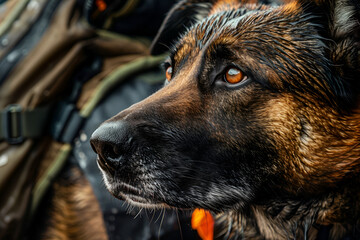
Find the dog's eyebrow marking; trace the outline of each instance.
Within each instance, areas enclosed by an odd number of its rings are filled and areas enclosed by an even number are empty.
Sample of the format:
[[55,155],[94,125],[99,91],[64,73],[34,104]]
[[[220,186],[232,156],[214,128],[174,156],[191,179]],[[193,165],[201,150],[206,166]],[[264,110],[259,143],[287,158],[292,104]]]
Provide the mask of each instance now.
[[218,38],[224,32],[234,31],[237,27],[242,18],[254,12],[264,10],[269,8],[269,6],[262,5],[246,4],[235,4],[229,5],[223,9],[217,9],[211,13],[208,17],[198,21],[193,27],[188,29],[184,34],[180,36],[179,40],[171,49],[171,55],[174,60],[174,64],[176,64],[180,67],[185,63],[191,53],[195,50],[201,50],[211,42]]
[[175,60],[174,64],[176,64],[180,67],[187,59],[192,49],[194,44],[190,41],[185,41],[180,44],[180,45],[176,47],[175,51],[173,53],[173,59]]

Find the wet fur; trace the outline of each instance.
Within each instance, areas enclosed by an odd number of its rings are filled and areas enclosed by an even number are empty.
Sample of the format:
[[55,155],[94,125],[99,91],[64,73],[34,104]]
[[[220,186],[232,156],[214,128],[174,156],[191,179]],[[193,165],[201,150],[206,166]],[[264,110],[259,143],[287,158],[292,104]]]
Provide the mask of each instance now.
[[[105,123],[94,133],[91,141],[94,149],[99,155],[99,162],[108,188],[115,197],[126,199],[135,205],[155,207],[204,208],[216,213],[216,237],[223,239],[275,239],[322,238],[326,239],[359,238],[360,194],[360,107],[359,103],[360,77],[360,7],[358,2],[353,0],[307,0],[292,1],[282,6],[251,4],[256,1],[181,1],[169,14],[153,45],[153,53],[159,53],[171,45],[170,56],[164,66],[173,66],[172,79],[157,93],[113,117]],[[246,82],[233,86],[224,82],[222,77],[228,66],[237,66],[249,77]],[[178,38],[168,37],[175,32],[182,32]]]

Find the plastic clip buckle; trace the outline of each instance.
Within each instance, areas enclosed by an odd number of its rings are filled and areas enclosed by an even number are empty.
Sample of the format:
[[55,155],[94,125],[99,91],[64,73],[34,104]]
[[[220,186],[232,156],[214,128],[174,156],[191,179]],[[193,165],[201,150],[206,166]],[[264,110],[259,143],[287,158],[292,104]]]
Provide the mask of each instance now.
[[3,116],[2,123],[3,123],[1,127],[3,128],[4,138],[9,144],[19,144],[23,142],[24,140],[22,125],[22,118],[21,120],[22,114],[21,116],[22,109],[20,105],[16,104],[11,104],[6,107]]

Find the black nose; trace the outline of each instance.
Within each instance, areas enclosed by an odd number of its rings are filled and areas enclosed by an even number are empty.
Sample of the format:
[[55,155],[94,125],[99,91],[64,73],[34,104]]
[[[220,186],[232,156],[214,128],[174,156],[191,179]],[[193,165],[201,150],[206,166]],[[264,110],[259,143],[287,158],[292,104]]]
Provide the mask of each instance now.
[[98,154],[99,158],[99,164],[106,168],[110,171],[115,171],[119,164],[125,152],[129,147],[131,143],[131,138],[129,134],[129,129],[128,125],[123,121],[117,121],[115,122],[107,122],[101,125],[91,136],[90,143],[94,151]]

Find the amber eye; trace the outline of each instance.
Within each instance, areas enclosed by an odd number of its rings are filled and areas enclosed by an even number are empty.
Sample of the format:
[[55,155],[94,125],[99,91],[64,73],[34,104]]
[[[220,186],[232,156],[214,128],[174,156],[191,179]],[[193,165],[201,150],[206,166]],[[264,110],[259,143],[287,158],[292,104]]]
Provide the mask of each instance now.
[[166,73],[165,73],[167,81],[170,81],[172,77],[172,74],[173,70],[171,66],[170,66],[166,69]]
[[230,67],[226,72],[224,77],[226,81],[227,82],[231,84],[236,84],[240,82],[246,78],[246,77],[241,70],[237,69],[238,68]]

